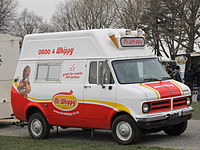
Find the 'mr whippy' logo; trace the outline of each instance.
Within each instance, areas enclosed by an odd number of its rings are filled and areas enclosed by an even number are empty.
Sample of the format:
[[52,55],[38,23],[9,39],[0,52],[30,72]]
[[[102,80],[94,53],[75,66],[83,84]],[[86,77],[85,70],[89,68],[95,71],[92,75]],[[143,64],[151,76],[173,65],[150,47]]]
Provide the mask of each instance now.
[[70,111],[75,109],[78,105],[78,100],[72,95],[73,93],[72,89],[70,92],[65,92],[57,93],[57,94],[53,96],[52,101],[53,105],[57,108],[64,111]]

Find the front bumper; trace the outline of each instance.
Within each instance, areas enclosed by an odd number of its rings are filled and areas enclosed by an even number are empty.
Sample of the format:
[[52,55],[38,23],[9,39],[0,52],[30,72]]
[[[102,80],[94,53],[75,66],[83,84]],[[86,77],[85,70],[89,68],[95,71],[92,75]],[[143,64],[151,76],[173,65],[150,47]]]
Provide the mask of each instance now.
[[154,128],[160,128],[174,125],[179,124],[188,120],[193,116],[191,115],[194,110],[192,107],[188,107],[190,108],[186,108],[179,110],[172,111],[168,113],[166,113],[166,112],[162,114],[154,114],[148,115],[145,117],[141,117],[137,118],[137,125],[141,128],[149,129]]

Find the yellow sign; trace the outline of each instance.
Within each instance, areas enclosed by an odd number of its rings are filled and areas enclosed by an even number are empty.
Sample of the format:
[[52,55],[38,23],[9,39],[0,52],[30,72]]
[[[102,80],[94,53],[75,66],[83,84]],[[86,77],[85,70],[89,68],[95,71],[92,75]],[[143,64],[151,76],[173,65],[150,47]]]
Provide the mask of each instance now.
[[175,59],[176,63],[180,65],[182,64],[186,64],[186,63],[188,59],[187,57],[182,55],[183,56],[177,56]]
[[57,108],[64,111],[70,111],[75,109],[78,105],[78,101],[72,94],[71,96],[72,92],[66,93],[62,92],[64,93],[59,93],[53,96],[52,101],[53,105]]

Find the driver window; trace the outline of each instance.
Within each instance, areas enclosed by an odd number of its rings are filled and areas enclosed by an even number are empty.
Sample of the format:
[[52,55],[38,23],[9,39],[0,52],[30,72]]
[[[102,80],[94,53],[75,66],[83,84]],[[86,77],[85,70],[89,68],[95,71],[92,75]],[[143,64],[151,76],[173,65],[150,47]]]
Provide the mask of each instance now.
[[90,63],[89,79],[89,83],[92,84],[101,84],[99,85],[106,84],[114,84],[114,80],[109,67],[106,61],[102,61],[96,62],[98,61],[94,61]]
[[114,80],[109,67],[106,61],[100,61],[99,64],[99,70],[98,68],[99,72],[99,84],[114,84]]
[[97,62],[95,61],[96,62],[91,62],[90,65],[89,78],[89,83],[92,84],[97,84]]

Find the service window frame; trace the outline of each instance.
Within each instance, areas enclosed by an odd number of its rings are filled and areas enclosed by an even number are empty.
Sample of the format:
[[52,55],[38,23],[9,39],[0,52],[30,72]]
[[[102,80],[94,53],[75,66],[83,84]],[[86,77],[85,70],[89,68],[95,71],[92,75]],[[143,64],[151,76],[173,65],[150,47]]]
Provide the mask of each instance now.
[[[36,64],[36,71],[35,78],[35,82],[59,82],[61,81],[61,77],[62,65],[61,63],[40,63]],[[42,78],[38,77],[39,73],[40,66],[46,66],[47,68],[47,69],[44,73],[44,75],[45,73],[44,78]],[[54,73],[54,71],[51,71],[51,67],[54,67],[52,66],[57,66],[59,67],[57,71],[58,73],[55,75],[58,77],[54,78],[50,78],[50,75],[52,75],[51,72]]]

